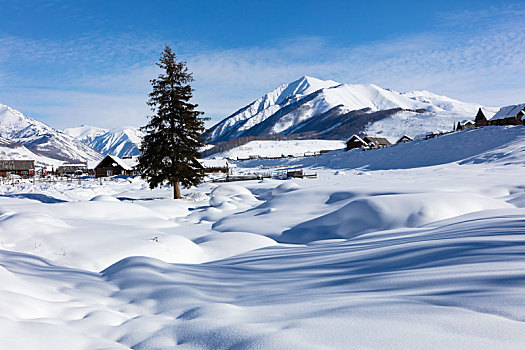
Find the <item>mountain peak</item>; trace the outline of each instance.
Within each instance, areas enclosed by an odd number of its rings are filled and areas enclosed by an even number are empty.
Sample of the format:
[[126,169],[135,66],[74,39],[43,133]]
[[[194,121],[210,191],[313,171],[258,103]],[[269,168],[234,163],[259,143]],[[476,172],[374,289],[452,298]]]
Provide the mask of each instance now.
[[55,129],[39,121],[35,120],[8,106],[4,105],[0,105],[0,137],[6,138],[24,146],[35,154],[56,160],[69,161],[82,161],[99,159],[100,155],[96,152],[71,136],[64,132]]
[[[402,93],[389,89],[385,89],[374,84],[343,84],[330,80],[323,80],[306,75],[288,84],[284,84],[231,115],[211,128],[209,136],[213,143],[225,141],[244,136],[261,136],[275,134],[306,134],[318,137],[348,137],[348,133],[364,132],[366,128],[382,119],[391,118],[404,118],[429,128],[428,132],[433,131],[432,126],[442,129],[457,120],[473,117],[480,106],[476,104],[466,103],[427,92]],[[422,118],[427,119],[435,116],[435,123],[418,120]],[[399,121],[397,128],[405,128],[408,123]],[[409,130],[398,130],[401,136]]]

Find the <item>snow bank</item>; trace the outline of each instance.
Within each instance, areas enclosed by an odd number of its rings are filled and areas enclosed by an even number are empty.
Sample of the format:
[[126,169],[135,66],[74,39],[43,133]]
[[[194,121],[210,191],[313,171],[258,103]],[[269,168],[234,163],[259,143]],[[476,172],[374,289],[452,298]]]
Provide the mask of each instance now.
[[489,209],[508,208],[514,207],[503,201],[484,197],[470,193],[442,192],[389,195],[383,195],[357,199],[338,209],[324,216],[302,223],[283,233],[279,241],[289,243],[306,243],[318,240],[336,238],[351,238],[364,233],[405,227],[419,227],[435,221],[454,217],[468,213]]

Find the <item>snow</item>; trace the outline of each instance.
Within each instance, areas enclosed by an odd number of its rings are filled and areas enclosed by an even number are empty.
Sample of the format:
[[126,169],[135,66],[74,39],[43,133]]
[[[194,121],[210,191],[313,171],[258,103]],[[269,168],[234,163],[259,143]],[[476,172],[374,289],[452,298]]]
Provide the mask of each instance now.
[[317,153],[321,151],[339,149],[346,147],[345,141],[337,140],[291,140],[279,141],[260,140],[256,141],[251,141],[241,146],[239,146],[227,151],[214,154],[209,157],[236,159],[247,159],[251,157],[275,157],[288,156],[301,157],[309,153]]
[[140,146],[143,134],[139,129],[132,127],[127,127],[123,128],[116,128],[95,137],[90,141],[86,143],[95,150],[106,155],[113,155],[121,158],[140,155]]
[[[112,158],[110,159],[124,169],[130,171],[134,169],[134,168],[138,163],[138,159],[137,157],[127,158],[123,159],[116,156],[111,155],[107,155],[104,159],[102,159],[99,163],[93,167],[93,169],[97,167],[98,165],[104,161],[106,157]],[[89,163],[88,166],[90,165]]]
[[502,119],[510,117],[515,117],[519,112],[524,110],[525,108],[525,104],[519,104],[517,105],[513,105],[502,107],[493,117],[488,119],[495,120]]
[[226,133],[231,132],[237,129],[242,131],[262,122],[275,113],[283,106],[321,89],[339,85],[337,82],[330,80],[325,81],[311,77],[304,76],[299,79],[289,84],[285,84],[281,85],[274,90],[256,100],[217,124],[211,131],[210,138],[214,139]]
[[77,181],[0,184],[0,347],[12,349],[96,349],[171,349],[261,348],[265,349],[430,348],[520,349],[525,339],[524,265],[525,219],[525,126],[470,129],[427,140],[419,140],[381,149],[348,151],[336,150],[317,157],[239,161],[235,172],[264,172],[303,168],[307,173],[317,172],[317,179],[270,179],[225,183],[207,183],[183,190],[184,200],[173,200],[170,186],[150,190],[140,178]]
[[[456,121],[474,118],[479,108],[483,109],[485,115],[493,115],[497,110],[492,107],[485,107],[475,103],[467,103],[426,91],[415,91],[402,93],[372,84],[341,84],[330,80],[324,81],[309,77],[303,77],[293,83],[282,85],[212,127],[210,134],[212,142],[224,141],[240,136],[261,136],[267,133],[276,133],[293,134],[298,126],[309,119],[319,117],[332,110],[337,109],[341,112],[346,112],[367,109],[371,112],[396,109],[402,109],[402,112],[368,126],[367,132],[374,132],[373,136],[379,136],[383,133],[392,135],[391,138],[397,139],[408,132],[418,136],[421,129],[423,134],[445,128],[450,131]],[[320,123],[316,131],[321,132],[334,126]],[[417,111],[427,110],[427,113],[414,113]],[[412,130],[415,125],[418,130]],[[400,123],[409,119],[407,123]]]
[[230,166],[227,160],[225,159],[218,158],[216,159],[199,159],[199,163],[205,168],[227,168]]
[[109,130],[103,128],[86,125],[82,125],[78,127],[73,127],[64,129],[64,132],[77,139],[87,144],[88,144],[96,137],[104,134],[108,132]]
[[[0,137],[13,141],[22,145],[39,156],[36,160],[49,165],[55,164],[57,160],[61,161],[76,162],[83,162],[89,160],[99,160],[101,155],[81,142],[69,135],[31,118],[8,106],[0,104]],[[49,157],[55,161],[48,161]]]

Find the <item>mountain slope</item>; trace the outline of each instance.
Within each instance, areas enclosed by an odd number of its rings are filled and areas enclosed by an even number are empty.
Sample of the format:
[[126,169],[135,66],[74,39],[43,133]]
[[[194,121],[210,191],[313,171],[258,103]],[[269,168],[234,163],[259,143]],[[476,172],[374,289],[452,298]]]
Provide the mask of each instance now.
[[20,112],[0,103],[0,137],[19,143],[34,153],[38,155],[58,160],[74,162],[100,159],[101,155],[80,141],[61,131],[55,129],[45,124],[26,116]]
[[[346,139],[353,133],[369,131],[375,134],[381,134],[389,129],[391,139],[411,132],[407,125],[421,124],[421,128],[412,129],[412,136],[418,136],[427,132],[442,129],[450,130],[456,121],[474,117],[478,108],[485,108],[478,104],[461,102],[444,96],[440,96],[427,91],[418,91],[402,93],[382,88],[372,84],[342,84],[332,81],[324,81],[306,76],[290,84],[284,84],[228,117],[211,128],[209,135],[212,143],[226,141],[243,136],[260,136],[280,133],[287,135],[303,133],[309,133],[309,137],[334,138]],[[375,122],[391,120],[401,114],[405,120],[414,120],[405,125],[395,122],[380,128],[370,128]],[[488,109],[487,115],[496,111]]]
[[90,141],[86,143],[94,149],[99,152],[106,155],[114,155],[120,157],[133,156],[141,154],[139,149],[143,133],[139,130],[132,127],[127,127],[125,128],[113,129],[105,133],[94,138]]
[[62,131],[77,139],[87,144],[88,144],[96,137],[105,134],[110,130],[106,129],[87,125],[82,125],[78,127],[67,128]]

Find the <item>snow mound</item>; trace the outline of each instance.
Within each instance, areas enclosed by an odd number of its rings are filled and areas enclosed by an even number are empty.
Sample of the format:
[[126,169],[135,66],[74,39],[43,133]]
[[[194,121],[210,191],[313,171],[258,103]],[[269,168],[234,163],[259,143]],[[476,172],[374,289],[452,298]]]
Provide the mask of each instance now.
[[90,201],[97,202],[118,202],[120,201],[116,198],[112,196],[108,195],[99,195],[90,199]]
[[419,227],[435,221],[446,219],[469,213],[491,209],[512,208],[512,205],[500,200],[488,198],[477,194],[457,192],[441,192],[437,193],[422,193],[410,194],[382,195],[356,199],[345,205],[341,208],[321,217],[302,223],[284,233],[278,240],[287,243],[305,243],[323,239],[344,238],[350,238],[371,232],[398,228]]
[[222,185],[214,189],[211,193],[209,202],[210,206],[218,208],[233,208],[237,207],[237,203],[257,201],[253,194],[246,188],[241,186],[232,184]]
[[272,190],[272,196],[277,196],[282,194],[285,193],[300,189],[301,187],[296,183],[292,181],[288,181],[278,186]]

